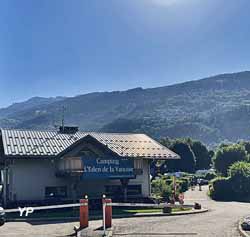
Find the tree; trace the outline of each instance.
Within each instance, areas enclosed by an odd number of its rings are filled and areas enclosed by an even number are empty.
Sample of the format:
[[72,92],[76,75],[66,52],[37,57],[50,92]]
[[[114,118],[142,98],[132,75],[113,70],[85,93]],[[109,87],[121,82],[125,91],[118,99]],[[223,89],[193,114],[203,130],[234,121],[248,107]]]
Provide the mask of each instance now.
[[212,162],[212,158],[214,157],[215,153],[213,150],[209,150],[209,155],[211,159],[211,164]]
[[165,198],[169,198],[172,192],[171,186],[169,186],[167,185],[165,180],[161,178],[160,178],[156,180],[153,180],[152,183],[152,193],[157,196],[159,196]]
[[190,145],[190,146],[192,150],[195,155],[196,159],[196,164],[195,166],[196,170],[207,169],[211,168],[210,167],[212,157],[209,152],[207,148],[204,144],[199,141],[193,140],[191,140]]
[[250,153],[250,142],[248,141],[241,141],[239,144],[245,147],[245,149],[249,155]]
[[167,167],[169,171],[180,171],[192,173],[195,171],[195,156],[192,150],[188,144],[183,140],[178,139],[174,141],[170,147],[171,150],[178,154],[181,158],[182,159],[176,160],[167,160],[166,163]]
[[214,165],[217,172],[225,176],[227,175],[228,169],[232,164],[238,161],[246,161],[248,160],[248,156],[246,151],[244,147],[242,145],[238,144],[233,144],[235,145],[231,145],[219,147],[219,148],[216,152],[214,160]]
[[239,198],[248,197],[250,196],[250,163],[239,161],[240,162],[236,162],[231,166],[230,167],[228,173],[230,177],[232,189],[235,194],[235,197]]

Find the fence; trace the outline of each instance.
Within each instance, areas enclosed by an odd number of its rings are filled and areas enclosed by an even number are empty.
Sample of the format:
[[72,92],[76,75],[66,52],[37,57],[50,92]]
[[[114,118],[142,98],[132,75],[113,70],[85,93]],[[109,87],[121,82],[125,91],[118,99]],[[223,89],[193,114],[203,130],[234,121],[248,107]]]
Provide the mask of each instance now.
[[[103,208],[103,225],[104,237],[106,234],[106,229],[112,227],[112,207],[138,207],[155,208],[159,208],[159,209],[167,207],[174,208],[192,208],[195,206],[193,205],[179,205],[163,203],[158,204],[138,203],[112,203],[111,199],[105,197],[105,195],[104,195],[102,200]],[[46,206],[32,207],[32,211],[41,210],[57,209],[64,208],[75,207],[79,207],[79,219],[80,225],[79,229],[83,229],[89,226],[89,210],[88,199],[86,195],[84,199],[80,199],[79,203],[66,204],[60,205],[54,205]],[[15,209],[7,209],[3,211],[6,213],[16,212],[20,212],[20,211],[19,207]]]
[[[88,213],[89,215],[88,209],[89,211],[88,204],[88,199],[86,196],[84,199],[80,199],[80,202],[78,203],[67,204],[57,205],[42,206],[34,207],[27,207],[27,209],[32,210],[32,212],[28,212],[31,213],[34,211],[43,210],[57,209],[75,207],[79,207],[79,217],[80,227],[78,228],[82,229],[88,227],[88,218],[89,220]],[[7,209],[3,210],[5,214],[6,213],[20,212],[25,208],[16,208],[14,209]]]

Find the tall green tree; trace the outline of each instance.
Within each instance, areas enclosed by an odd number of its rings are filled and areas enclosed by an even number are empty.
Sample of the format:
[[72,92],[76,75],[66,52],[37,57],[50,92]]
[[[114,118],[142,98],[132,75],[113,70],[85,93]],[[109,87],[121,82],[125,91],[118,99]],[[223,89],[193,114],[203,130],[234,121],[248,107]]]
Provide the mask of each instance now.
[[167,169],[170,171],[180,171],[192,173],[195,171],[195,155],[192,150],[190,146],[185,140],[181,139],[178,139],[174,141],[169,148],[173,151],[179,155],[180,155],[181,159],[177,160],[170,160],[166,161]]
[[209,169],[212,161],[212,157],[211,157],[209,152],[207,148],[204,144],[199,141],[193,140],[190,145],[193,152],[194,152],[196,159],[196,166],[195,164],[196,170],[206,169]]
[[230,166],[234,163],[238,161],[246,161],[248,160],[248,156],[244,146],[243,146],[239,144],[234,144],[232,145],[231,145],[219,147],[215,154],[214,163],[215,168],[217,172],[225,176],[227,176],[227,173]]

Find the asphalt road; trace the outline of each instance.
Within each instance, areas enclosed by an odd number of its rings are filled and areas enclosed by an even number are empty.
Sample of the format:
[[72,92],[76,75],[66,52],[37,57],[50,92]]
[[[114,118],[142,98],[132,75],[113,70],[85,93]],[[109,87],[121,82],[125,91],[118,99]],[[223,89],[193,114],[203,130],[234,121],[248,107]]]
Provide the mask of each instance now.
[[188,203],[198,202],[209,209],[209,212],[205,213],[185,216],[165,217],[144,218],[130,219],[124,219],[114,220],[114,236],[119,236],[148,237],[155,236],[153,237],[172,236],[180,236],[219,237],[236,237],[240,236],[237,228],[238,220],[243,216],[250,215],[250,204],[246,203],[228,202],[216,202],[209,199],[206,194],[208,190],[208,187],[203,187],[203,191],[198,191],[198,188],[194,191],[188,191],[185,196],[186,200],[185,202]]
[[49,222],[47,223],[43,222],[39,223],[17,222],[10,222],[3,225],[5,226],[0,227],[0,237],[36,237],[65,236],[72,234],[74,232],[73,229],[74,225],[79,225],[79,223],[77,222],[62,223],[54,222]]
[[[237,222],[242,217],[250,214],[250,204],[246,203],[228,202],[215,202],[211,200],[206,196],[207,188],[203,188],[203,191],[188,191],[185,196],[186,203],[200,202],[203,206],[211,209],[206,213],[185,216],[165,217],[145,217],[125,219],[117,219],[113,220],[114,232],[114,236],[122,237],[126,236],[131,237],[149,237],[178,236],[221,237],[236,237],[240,236],[237,230]],[[73,233],[73,225],[79,225],[79,222],[59,223],[37,223],[15,222],[7,223],[4,226],[0,227],[0,236],[5,237],[34,236],[38,237],[61,236],[65,236]],[[96,227],[101,226],[101,221],[92,221],[89,226]]]

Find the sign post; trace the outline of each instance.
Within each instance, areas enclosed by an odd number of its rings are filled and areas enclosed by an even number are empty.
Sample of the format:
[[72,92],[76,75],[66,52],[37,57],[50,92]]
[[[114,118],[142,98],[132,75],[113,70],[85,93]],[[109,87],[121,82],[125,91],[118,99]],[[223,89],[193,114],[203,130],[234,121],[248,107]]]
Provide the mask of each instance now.
[[80,202],[81,206],[80,207],[80,229],[82,229],[88,227],[88,198],[89,197],[85,196],[85,199],[81,199]]
[[179,201],[179,202],[182,206],[184,203],[184,194],[182,193],[180,193],[178,197]]
[[106,196],[104,194],[103,197],[103,229],[104,233],[103,236],[106,236],[106,204],[105,200]]
[[173,205],[175,203],[176,189],[176,176],[173,176],[173,189],[174,187],[173,196]]
[[106,234],[106,230],[107,228],[111,228],[112,226],[112,201],[111,199],[107,199],[106,196],[107,195],[103,195],[103,201],[102,199],[103,207],[103,225],[104,237]]

